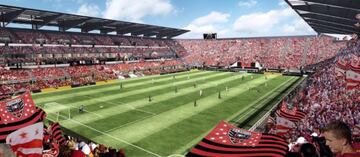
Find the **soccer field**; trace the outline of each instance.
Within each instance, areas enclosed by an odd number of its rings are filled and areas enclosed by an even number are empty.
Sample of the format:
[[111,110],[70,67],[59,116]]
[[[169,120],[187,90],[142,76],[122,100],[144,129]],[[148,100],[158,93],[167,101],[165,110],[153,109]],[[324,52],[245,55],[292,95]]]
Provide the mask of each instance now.
[[[253,111],[263,106],[273,98],[297,81],[299,77],[293,77],[277,75],[266,75],[242,73],[199,71],[198,70],[173,74],[150,76],[133,79],[123,80],[107,84],[46,93],[42,93],[33,95],[35,102],[38,106],[43,107],[48,114],[48,119],[53,120],[59,119],[62,126],[78,134],[97,142],[116,148],[124,148],[127,156],[168,156],[176,154],[183,154],[190,148],[202,139],[221,119],[233,122],[242,122],[251,115]],[[84,104],[84,112],[79,114],[78,107]],[[203,96],[199,95],[201,89]],[[58,111],[61,116],[56,116]],[[68,118],[69,112],[71,119]]]

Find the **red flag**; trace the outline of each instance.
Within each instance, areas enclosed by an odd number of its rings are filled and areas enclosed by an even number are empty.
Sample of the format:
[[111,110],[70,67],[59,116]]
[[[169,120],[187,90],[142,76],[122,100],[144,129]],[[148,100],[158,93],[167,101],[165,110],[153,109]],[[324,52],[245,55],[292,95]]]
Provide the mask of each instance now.
[[24,94],[12,99],[1,102],[0,103],[0,115],[1,119],[0,124],[0,143],[4,143],[7,135],[19,129],[38,122],[42,122],[45,118],[46,117],[46,113],[41,109],[36,107],[29,93]]
[[303,112],[298,110],[297,107],[295,107],[289,108],[287,104],[285,103],[283,103],[280,110],[279,110],[275,113],[280,117],[282,117],[294,122],[295,122],[299,121],[305,117],[306,113]]
[[43,123],[41,122],[39,123],[38,123],[21,128],[14,132],[8,135],[6,139],[6,143],[10,145],[12,150],[17,156],[28,157],[41,157],[43,148],[42,142],[43,138]]
[[186,156],[208,156],[235,157],[233,156],[240,157],[270,156],[277,157],[283,157],[287,153],[288,147],[286,141],[282,138],[276,135],[262,133],[252,132],[238,128],[232,125],[222,121],[201,141],[193,148],[191,150]]
[[44,150],[43,153],[42,157],[56,157],[58,156],[60,152],[58,151],[60,151],[59,144],[52,142],[51,145],[52,145],[51,149],[47,150]]
[[346,69],[347,71],[349,67],[347,62],[345,60],[341,59],[339,59],[336,64],[335,68],[336,76],[341,77],[345,77]]
[[0,124],[4,124],[13,123],[20,121],[29,117],[36,112],[36,107],[33,101],[29,92],[26,92],[26,93],[15,98],[0,103],[1,107],[0,109],[0,113],[1,119]]
[[296,125],[291,121],[285,118],[279,117],[279,115],[276,119],[276,131],[277,135],[282,136],[287,133],[291,130],[295,128]]
[[54,122],[51,126],[51,131],[50,133],[53,139],[55,139],[58,143],[62,145],[65,144],[65,138],[63,136],[63,130],[62,132],[61,127],[57,121],[55,124]]
[[360,70],[357,70],[352,68],[348,70],[347,69],[346,76],[346,86],[348,90],[351,90],[355,88],[359,87],[360,83]]

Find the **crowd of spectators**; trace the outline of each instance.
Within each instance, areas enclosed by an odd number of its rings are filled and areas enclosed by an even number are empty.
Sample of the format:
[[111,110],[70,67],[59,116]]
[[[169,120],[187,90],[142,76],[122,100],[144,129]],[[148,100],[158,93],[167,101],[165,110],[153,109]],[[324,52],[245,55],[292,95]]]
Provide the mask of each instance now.
[[[318,137],[322,136],[327,124],[336,121],[345,122],[347,126],[349,126],[352,132],[352,141],[360,143],[360,93],[359,86],[353,89],[346,88],[346,83],[345,76],[341,76],[339,77],[335,71],[336,62],[340,60],[345,60],[349,62],[360,56],[360,42],[349,42],[348,46],[342,50],[332,58],[319,63],[313,66],[310,66],[306,68],[316,71],[308,79],[304,85],[300,87],[287,97],[285,103],[288,106],[296,107],[298,109],[306,113],[306,116],[300,121],[296,122],[297,126],[284,135],[289,141],[290,143],[294,143],[299,138],[304,137],[304,140],[315,145],[318,151],[321,149],[319,145],[319,140],[314,140],[314,138],[319,139]],[[276,133],[276,129],[274,125],[269,131],[275,133]],[[322,141],[324,145],[326,141]],[[296,147],[293,151],[297,151]]]
[[302,36],[298,37],[284,37],[262,38],[236,39],[203,40],[178,40],[188,54],[185,58],[186,63],[192,65],[219,66],[227,66],[236,62],[241,62],[243,67],[250,67],[251,63],[259,62],[261,64],[266,68],[279,68],[279,67],[288,69],[293,68],[298,69],[302,66],[313,64],[324,60],[334,56],[339,50],[341,48],[345,46],[344,42],[334,42],[333,38],[326,36],[314,37],[316,36]]
[[105,65],[93,65],[85,66],[87,65],[72,66],[61,68],[57,68],[53,67],[49,68],[38,68],[27,70],[0,70],[0,95],[4,95],[8,96],[20,90],[24,91],[27,90],[40,90],[46,88],[56,88],[75,84],[80,85],[85,85],[99,81],[105,81],[110,80],[117,79],[121,77],[130,73],[136,73],[141,76],[142,74],[149,75],[158,74],[162,72],[172,72],[182,70],[184,69],[182,62],[178,60],[159,60],[155,61],[145,61],[115,64]]

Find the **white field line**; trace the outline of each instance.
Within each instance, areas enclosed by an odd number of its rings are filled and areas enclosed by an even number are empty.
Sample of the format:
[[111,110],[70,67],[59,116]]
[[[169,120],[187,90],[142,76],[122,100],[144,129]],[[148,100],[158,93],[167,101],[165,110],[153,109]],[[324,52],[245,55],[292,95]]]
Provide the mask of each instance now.
[[[98,117],[101,118],[103,118],[103,116],[94,112],[89,111],[84,109],[83,111],[88,113],[93,114]],[[65,105],[55,102],[51,102],[49,103],[54,103],[58,105],[69,107],[77,109],[78,109],[80,108],[70,105]]]
[[134,107],[130,105],[123,102],[116,103],[100,100],[99,98],[95,98],[87,96],[83,96],[86,97],[93,99],[96,99],[94,100],[109,104],[118,106],[120,104],[118,103],[123,104],[125,105],[131,109],[135,110],[149,114],[153,115],[157,115],[154,113],[139,109],[137,109]]
[[[138,149],[153,155],[159,157],[161,157],[161,155],[155,153],[138,146],[128,142],[122,139],[116,137],[109,134],[96,129],[92,127],[75,120],[71,119],[67,119],[70,121],[77,124],[81,125],[90,129],[94,131],[109,137],[118,141],[134,147]],[[48,119],[50,119],[49,117]]]

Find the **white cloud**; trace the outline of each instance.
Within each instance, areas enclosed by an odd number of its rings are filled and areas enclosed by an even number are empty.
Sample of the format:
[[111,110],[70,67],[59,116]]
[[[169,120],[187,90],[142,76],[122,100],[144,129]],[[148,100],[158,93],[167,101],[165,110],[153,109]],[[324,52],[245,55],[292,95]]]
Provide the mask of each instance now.
[[[301,21],[297,20],[298,21],[291,23],[293,24],[288,24],[288,22],[294,19],[298,19],[299,18],[295,11],[294,11],[289,7],[281,9],[275,10],[271,10],[267,12],[263,12],[253,13],[245,15],[240,16],[234,23],[233,28],[234,31],[246,36],[250,36],[273,35],[289,35],[285,33],[299,34],[312,32],[310,30],[306,30],[310,28],[306,24]],[[284,30],[279,30],[280,27]]]
[[292,35],[299,35],[313,33],[313,31],[309,25],[308,27],[308,25],[304,20],[300,19],[294,21],[290,24],[285,24],[282,28],[282,29],[285,34]]
[[100,12],[101,12],[99,7],[97,5],[93,4],[89,4],[85,3],[86,4],[82,4],[79,8],[75,14],[89,16],[98,17],[100,16]]
[[287,5],[288,4],[284,1],[286,0],[279,0],[278,5],[282,7],[286,7]]
[[255,0],[250,0],[246,1],[240,1],[238,4],[239,7],[251,7],[255,6],[258,2]]
[[126,20],[134,22],[142,22],[142,18],[146,16],[150,16],[167,15],[171,13],[174,9],[173,5],[171,4],[170,0],[106,0],[106,8],[102,16],[109,19]]
[[203,33],[218,33],[219,36],[223,35],[229,32],[229,30],[223,27],[222,24],[227,23],[229,20],[230,14],[213,11],[207,15],[194,19],[191,23],[184,28],[185,29],[192,31],[181,36],[179,37],[182,38],[201,38]]
[[230,14],[224,13],[213,11],[211,13],[205,16],[200,17],[194,20],[193,20],[192,24],[199,25],[205,25],[210,24],[223,23],[227,22],[229,17],[230,17]]

